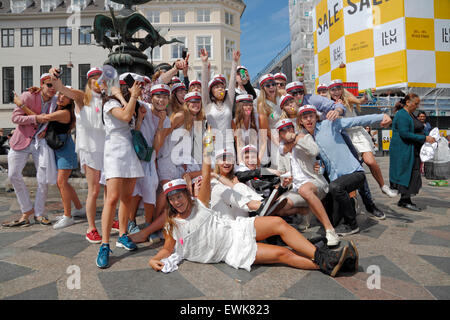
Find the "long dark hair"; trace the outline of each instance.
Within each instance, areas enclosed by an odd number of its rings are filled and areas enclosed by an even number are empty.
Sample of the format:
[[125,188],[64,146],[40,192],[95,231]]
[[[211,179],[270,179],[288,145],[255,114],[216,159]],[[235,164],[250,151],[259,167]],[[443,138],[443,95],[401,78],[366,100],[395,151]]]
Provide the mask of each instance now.
[[[120,90],[123,97],[126,102],[128,103],[131,97],[131,93],[129,91],[130,87],[126,84],[121,84],[120,86]],[[104,125],[104,119],[103,108],[105,104],[106,103],[111,100],[115,100],[119,102],[121,105],[121,103],[116,97],[112,96],[107,96],[106,93],[102,92],[102,121]],[[140,106],[140,102],[136,101],[135,111],[136,115]]]

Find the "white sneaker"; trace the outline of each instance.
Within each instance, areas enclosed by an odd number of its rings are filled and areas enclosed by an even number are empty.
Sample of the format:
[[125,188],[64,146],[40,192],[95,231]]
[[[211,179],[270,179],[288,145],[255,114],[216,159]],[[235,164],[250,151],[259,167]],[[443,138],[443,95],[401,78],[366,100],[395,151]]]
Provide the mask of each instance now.
[[72,218],[73,217],[85,217],[86,215],[85,209],[83,207],[80,209],[75,209],[71,211]]
[[397,196],[398,194],[398,192],[396,192],[391,189],[386,185],[383,185],[382,189],[381,187],[382,192],[391,198],[393,198]]
[[73,218],[69,218],[69,217],[64,216],[56,222],[53,226],[54,229],[59,229],[67,227],[73,225],[75,222]]
[[336,233],[334,229],[330,230],[326,230],[326,234],[327,244],[329,247],[336,246],[340,243],[339,237]]

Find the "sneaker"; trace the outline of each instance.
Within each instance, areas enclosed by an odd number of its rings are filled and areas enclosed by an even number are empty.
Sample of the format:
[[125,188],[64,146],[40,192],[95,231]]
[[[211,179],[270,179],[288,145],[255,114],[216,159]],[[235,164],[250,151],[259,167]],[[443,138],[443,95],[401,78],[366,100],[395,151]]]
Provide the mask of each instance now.
[[385,220],[386,218],[385,214],[380,210],[377,207],[373,206],[372,210],[369,211],[370,214],[372,219],[373,218],[379,220]]
[[72,218],[73,217],[85,217],[86,215],[85,209],[83,207],[80,209],[75,209],[71,211]]
[[419,212],[423,210],[419,208],[415,205],[416,204],[410,203],[398,202],[398,204],[397,204],[399,207],[406,208],[412,211]]
[[109,253],[113,253],[112,252],[110,249],[109,244],[102,244],[100,247],[98,255],[96,260],[96,264],[98,268],[104,269],[109,267]]
[[288,200],[286,197],[285,199],[279,200],[276,201],[269,209],[265,215],[268,216],[274,215],[280,211],[286,204]]
[[86,234],[86,237],[85,237],[88,242],[95,244],[101,243],[102,238],[99,234],[97,230],[98,229],[93,229],[92,231]]
[[116,247],[123,248],[129,251],[132,251],[137,250],[137,247],[135,243],[131,241],[127,234],[125,234],[118,238],[118,239],[116,243]]
[[66,216],[62,216],[53,226],[54,229],[59,229],[68,227],[74,224],[75,222],[73,218],[71,216],[70,218]]
[[114,220],[112,226],[112,231],[119,232],[119,222],[118,220]]
[[335,228],[335,232],[340,236],[342,237],[354,234],[359,233],[359,228],[357,225],[355,228],[351,228],[349,225],[345,224],[341,224]]
[[391,198],[393,198],[397,196],[398,194],[398,192],[396,192],[388,187],[387,185],[383,185],[381,189],[382,192]]
[[154,233],[149,236],[149,241],[151,246],[152,245],[158,243],[162,240],[161,239],[159,235],[159,232],[156,232]]
[[340,243],[339,237],[336,233],[334,229],[330,230],[326,230],[326,234],[327,244],[329,247],[336,246]]
[[326,247],[315,247],[317,248],[314,254],[314,258],[313,260],[315,264],[317,264],[322,272],[334,278],[341,268],[344,262],[348,256],[348,244],[338,251],[334,251],[330,250]]
[[135,221],[129,221],[128,223],[127,230],[128,234],[134,234],[140,231],[139,227],[137,226]]

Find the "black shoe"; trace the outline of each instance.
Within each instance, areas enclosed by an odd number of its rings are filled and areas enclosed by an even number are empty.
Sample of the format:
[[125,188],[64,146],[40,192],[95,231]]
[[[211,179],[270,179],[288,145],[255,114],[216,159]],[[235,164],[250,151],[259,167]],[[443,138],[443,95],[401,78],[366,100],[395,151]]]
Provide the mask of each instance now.
[[353,241],[350,241],[349,243],[348,256],[344,262],[343,267],[342,265],[341,271],[356,272],[358,271],[359,265],[359,254],[357,250],[356,246]]
[[338,225],[335,229],[335,232],[340,236],[345,236],[355,234],[360,232],[359,227],[357,226],[353,228],[348,225],[343,223],[343,224]]
[[348,251],[349,247],[347,245],[338,251],[334,251],[330,250],[326,247],[317,248],[314,255],[314,263],[317,264],[322,272],[334,278],[341,268],[344,262],[348,256]]
[[399,202],[397,205],[400,207],[406,208],[412,211],[419,212],[420,212],[423,210],[419,208],[414,204],[410,203],[407,203]]
[[259,208],[255,211],[249,213],[249,216],[262,216],[267,215],[267,213],[268,211],[276,200],[278,196],[278,190],[276,189],[274,189],[271,194],[269,198],[263,199],[263,200]]
[[371,209],[372,210],[367,210],[371,215],[372,218],[379,220],[385,220],[386,218],[385,214],[374,205]]

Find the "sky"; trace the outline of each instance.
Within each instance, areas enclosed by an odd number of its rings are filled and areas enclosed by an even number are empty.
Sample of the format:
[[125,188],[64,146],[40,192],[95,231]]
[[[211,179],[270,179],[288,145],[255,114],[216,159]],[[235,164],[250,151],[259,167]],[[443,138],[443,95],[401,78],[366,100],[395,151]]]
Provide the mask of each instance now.
[[247,68],[252,79],[290,42],[289,17],[289,0],[244,0],[247,6],[241,18],[241,39],[240,43],[241,57],[241,64]]

